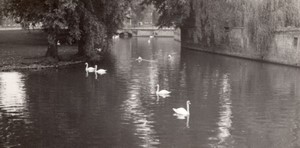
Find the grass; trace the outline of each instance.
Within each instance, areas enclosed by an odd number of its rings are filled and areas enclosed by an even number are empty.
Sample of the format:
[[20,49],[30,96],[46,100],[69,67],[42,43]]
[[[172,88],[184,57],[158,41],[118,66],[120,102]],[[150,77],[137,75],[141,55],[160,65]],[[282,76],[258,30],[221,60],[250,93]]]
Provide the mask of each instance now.
[[[27,67],[27,68],[34,67],[40,67],[38,66],[32,66],[35,65],[45,65],[45,61],[48,59],[43,56],[46,54],[47,46],[47,35],[40,30],[35,30],[30,32],[23,30],[1,30],[0,33],[0,71],[6,70],[10,70],[15,69]],[[68,61],[72,55],[74,55],[77,51],[77,46],[63,45],[59,47],[59,55],[64,61]],[[59,62],[55,64],[61,65],[59,64],[65,65],[66,63]],[[52,67],[47,65],[46,67]]]

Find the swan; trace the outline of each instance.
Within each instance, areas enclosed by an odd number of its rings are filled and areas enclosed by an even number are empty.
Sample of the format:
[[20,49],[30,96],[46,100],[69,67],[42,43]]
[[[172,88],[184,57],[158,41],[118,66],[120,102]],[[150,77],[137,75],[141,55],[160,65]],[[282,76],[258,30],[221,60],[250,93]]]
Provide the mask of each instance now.
[[164,90],[159,90],[159,84],[157,84],[157,89],[156,94],[158,95],[165,96],[171,93],[170,91]]
[[119,35],[115,35],[114,34],[113,39],[118,39],[119,37]]
[[97,73],[101,75],[106,73],[107,70],[103,69],[98,69],[97,71],[97,65],[95,65],[95,71],[96,75]]
[[171,56],[169,53],[168,58],[172,58],[172,54]]
[[149,45],[151,42],[150,38],[148,41]]
[[150,35],[149,38],[154,38],[154,36],[152,35]]
[[139,62],[141,62],[143,59],[139,56],[136,60]]
[[59,46],[61,45],[61,44],[59,40],[57,42],[58,47]]
[[157,96],[159,96],[163,98],[166,98],[171,96],[168,94],[157,94]]
[[190,113],[189,109],[189,105],[191,104],[189,100],[186,102],[187,107],[187,111],[186,109],[181,107],[182,108],[173,108],[173,109],[176,114],[183,115],[189,115]]
[[92,67],[88,67],[88,63],[86,61],[85,65],[86,65],[85,71],[88,72],[94,72],[95,70],[96,69]]
[[96,48],[96,50],[97,52],[101,52],[103,50],[100,48]]

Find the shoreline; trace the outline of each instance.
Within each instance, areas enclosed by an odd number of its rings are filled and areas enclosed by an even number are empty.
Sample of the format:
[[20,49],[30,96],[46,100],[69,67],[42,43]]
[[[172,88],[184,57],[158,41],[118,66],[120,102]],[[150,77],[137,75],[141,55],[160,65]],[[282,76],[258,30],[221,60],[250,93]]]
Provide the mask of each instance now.
[[39,70],[44,69],[57,68],[61,68],[75,65],[80,64],[86,62],[84,61],[63,61],[65,62],[60,61],[55,64],[44,64],[40,63],[36,64],[36,63],[25,65],[11,65],[0,67],[0,72],[6,72],[18,70]]
[[24,30],[19,30],[0,30],[0,72],[6,71],[23,70],[37,69],[56,68],[64,67],[78,64],[84,62],[84,59],[75,56],[77,52],[77,47],[72,45],[62,44],[58,49],[58,53],[60,60],[53,59],[45,56],[47,49],[47,37],[44,32],[39,30],[35,30],[29,33],[28,31]]

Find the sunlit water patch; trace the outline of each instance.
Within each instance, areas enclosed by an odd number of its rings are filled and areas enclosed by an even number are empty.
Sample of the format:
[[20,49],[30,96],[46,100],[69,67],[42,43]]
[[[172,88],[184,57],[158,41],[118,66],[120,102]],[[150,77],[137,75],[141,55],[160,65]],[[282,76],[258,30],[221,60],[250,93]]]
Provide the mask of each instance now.
[[27,106],[25,90],[24,81],[24,77],[22,73],[16,72],[3,72],[1,73],[0,74],[0,109],[11,115],[18,115],[22,114],[27,111]]

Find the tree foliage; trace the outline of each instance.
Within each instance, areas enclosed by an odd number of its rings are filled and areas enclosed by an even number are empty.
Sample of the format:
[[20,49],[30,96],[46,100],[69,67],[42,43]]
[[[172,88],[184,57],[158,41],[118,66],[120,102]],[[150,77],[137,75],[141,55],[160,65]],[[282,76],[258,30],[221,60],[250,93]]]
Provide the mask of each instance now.
[[124,16],[130,2],[130,0],[11,0],[6,2],[5,9],[6,15],[13,16],[19,22],[23,24],[36,24],[41,23],[44,30],[48,35],[48,44],[49,42],[48,50],[46,55],[52,57],[58,58],[57,46],[56,44],[59,38],[59,34],[67,32],[69,36],[70,41],[73,39],[78,40],[78,55],[82,56],[86,56],[89,58],[93,58],[96,54],[94,49],[97,47],[103,47],[104,43],[107,39],[107,37],[111,37],[116,30],[122,26]]
[[160,26],[172,26],[174,25],[179,26],[186,22],[185,19],[186,19],[190,16],[191,10],[191,5],[190,0],[144,0],[142,4],[148,4],[146,5],[152,4],[155,6],[159,14],[159,17],[157,25]]
[[4,8],[4,0],[0,0],[0,25],[2,25],[2,21],[4,20],[2,20],[4,16],[3,10]]
[[300,0],[223,0],[144,0],[144,4],[153,4],[159,12],[160,16],[158,24],[160,26],[170,26],[173,22],[177,26],[185,28],[189,28],[190,32],[183,32],[183,34],[194,34],[192,40],[196,40],[200,42],[204,45],[218,44],[222,43],[222,39],[226,36],[226,30],[235,27],[243,27],[249,35],[251,42],[255,45],[257,50],[263,51],[268,49],[275,32],[282,27],[286,27],[290,26],[295,27],[299,27],[300,23]]
[[142,4],[143,0],[134,0],[136,1],[132,1],[130,5],[130,10],[131,14],[130,14],[133,26],[134,25],[138,25],[140,21],[141,22],[142,22],[146,15],[147,15],[145,9],[146,11],[146,5],[144,5]]
[[5,9],[6,15],[14,17],[19,23],[24,24],[21,26],[29,26],[28,23],[33,25],[41,23],[44,30],[48,35],[48,44],[49,42],[48,49],[46,55],[47,56],[55,58],[58,58],[57,44],[58,36],[66,27],[72,25],[67,22],[73,11],[74,12],[77,5],[75,0],[11,0],[6,3]]

